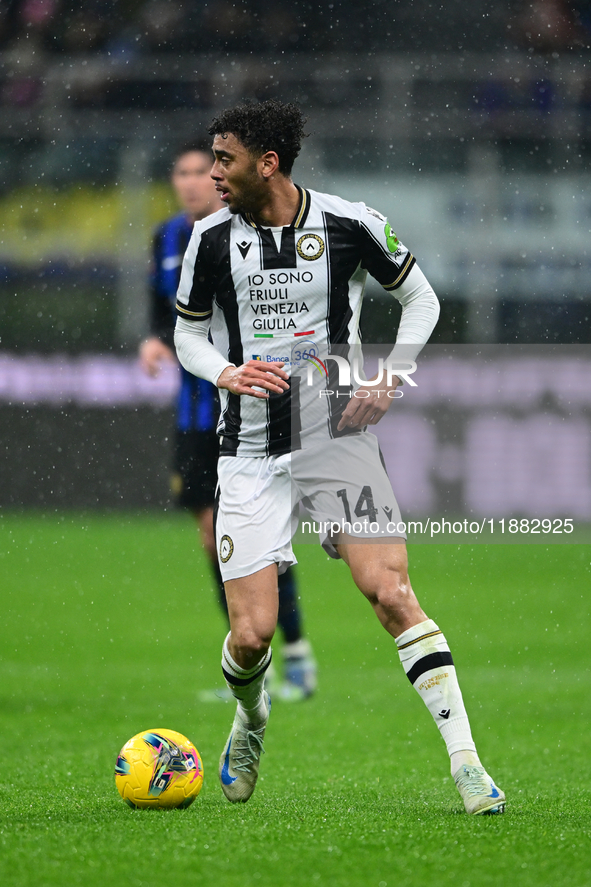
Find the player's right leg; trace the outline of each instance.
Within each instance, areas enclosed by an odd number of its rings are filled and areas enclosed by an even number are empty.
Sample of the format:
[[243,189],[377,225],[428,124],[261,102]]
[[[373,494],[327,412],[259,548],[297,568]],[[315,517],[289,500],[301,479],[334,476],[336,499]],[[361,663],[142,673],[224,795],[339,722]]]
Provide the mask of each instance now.
[[[190,510],[193,514],[199,529],[200,541],[210,563],[217,590],[219,603],[226,616],[228,611],[224,585],[218,562],[214,526],[214,511],[219,443],[215,431],[203,432],[192,429],[187,431],[177,430],[175,439],[174,468],[172,487],[179,505]],[[278,622],[284,637],[283,657],[285,678],[282,682],[277,676],[271,681],[272,666],[268,671],[267,686],[284,701],[297,701],[307,698],[315,691],[317,684],[317,668],[310,643],[303,634],[301,612],[297,591],[297,580],[292,570],[288,570],[279,577],[279,609]],[[227,700],[227,688],[213,690],[202,689],[199,696],[202,701]]]
[[247,801],[254,790],[258,776],[260,757],[264,750],[263,740],[270,709],[270,699],[264,688],[265,674],[271,660],[270,644],[276,626],[278,602],[276,565],[272,564],[253,574],[239,579],[229,580],[225,585],[231,629],[223,645],[222,668],[228,687],[237,702],[237,709],[231,731],[220,759],[219,772],[222,791],[231,802]]
[[278,610],[277,568],[284,569],[295,561],[291,547],[292,513],[289,458],[280,457],[220,458],[218,466],[218,510],[216,524],[216,541],[222,575],[225,583],[230,629],[223,648],[222,667],[227,684],[238,704],[231,732],[221,756],[219,773],[222,789],[229,801],[246,801],[253,792],[258,775],[260,757],[263,751],[263,737],[269,713],[269,698],[264,689],[264,680],[271,658],[270,644],[276,626]]

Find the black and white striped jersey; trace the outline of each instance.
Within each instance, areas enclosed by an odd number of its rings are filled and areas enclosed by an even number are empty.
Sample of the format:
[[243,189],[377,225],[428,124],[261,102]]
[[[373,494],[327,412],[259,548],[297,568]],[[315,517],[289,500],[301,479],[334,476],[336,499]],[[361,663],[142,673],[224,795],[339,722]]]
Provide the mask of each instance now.
[[386,290],[396,291],[404,284],[416,260],[400,242],[384,216],[360,203],[352,203],[338,197],[298,188],[301,202],[291,225],[280,228],[259,228],[252,217],[221,210],[196,223],[184,260],[177,298],[177,315],[187,321],[210,321],[210,335],[215,348],[236,367],[251,359],[283,361],[292,378],[290,391],[263,400],[221,391],[222,409],[218,431],[222,436],[221,455],[277,455],[300,447],[302,429],[312,428],[334,438],[339,418],[329,398],[314,404],[314,422],[306,424],[303,386],[292,369],[301,363],[302,352],[324,354],[359,343],[359,321],[366,278],[369,272]]

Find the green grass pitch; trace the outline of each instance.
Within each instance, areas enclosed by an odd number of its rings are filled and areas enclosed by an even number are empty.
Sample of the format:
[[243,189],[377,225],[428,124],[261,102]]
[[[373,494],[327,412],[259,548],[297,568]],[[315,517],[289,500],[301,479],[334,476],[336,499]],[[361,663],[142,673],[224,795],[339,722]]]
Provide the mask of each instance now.
[[[320,662],[319,694],[303,704],[273,706],[257,792],[247,805],[229,806],[217,785],[217,763],[233,714],[229,703],[199,704],[198,689],[220,686],[220,648],[225,629],[191,521],[183,514],[156,516],[5,515],[0,521],[0,720],[4,755],[0,779],[0,882],[3,887],[213,885],[217,887],[424,887],[486,887],[490,886],[585,887],[591,883],[591,672],[590,633],[591,550],[590,546],[411,546],[411,578],[425,610],[442,625],[453,651],[481,758],[508,796],[505,817],[468,818],[450,777],[445,747],[421,702],[403,675],[394,646],[352,584],[345,565],[329,561],[318,546],[299,546],[299,573],[307,628]],[[198,800],[186,811],[132,811],[118,798],[113,773],[116,754],[131,734],[153,727],[171,727],[191,737],[203,756],[206,783]]]

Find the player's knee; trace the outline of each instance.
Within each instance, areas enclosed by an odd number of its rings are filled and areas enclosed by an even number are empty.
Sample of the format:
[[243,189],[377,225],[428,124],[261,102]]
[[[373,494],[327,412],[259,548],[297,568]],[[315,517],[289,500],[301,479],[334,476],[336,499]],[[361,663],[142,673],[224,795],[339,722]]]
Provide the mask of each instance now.
[[368,562],[361,571],[353,575],[357,585],[368,597],[381,597],[385,595],[402,591],[408,582],[408,575],[406,569],[389,566],[385,567]]
[[251,626],[242,626],[238,630],[232,629],[232,637],[233,645],[241,658],[247,657],[256,661],[266,653],[270,645],[272,638],[272,634],[263,630],[257,630]]
[[376,572],[372,578],[369,599],[374,606],[378,606],[387,611],[397,611],[412,593],[409,579],[406,570],[389,569]]

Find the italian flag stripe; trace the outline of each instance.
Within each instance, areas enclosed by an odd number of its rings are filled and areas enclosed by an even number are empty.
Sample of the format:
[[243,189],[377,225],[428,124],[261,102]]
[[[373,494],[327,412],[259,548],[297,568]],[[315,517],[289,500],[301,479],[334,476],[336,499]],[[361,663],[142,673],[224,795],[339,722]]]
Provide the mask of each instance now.
[[261,338],[272,338],[297,337],[312,335],[316,332],[312,330],[310,331],[299,332],[292,334],[254,334],[254,338],[260,339]]

